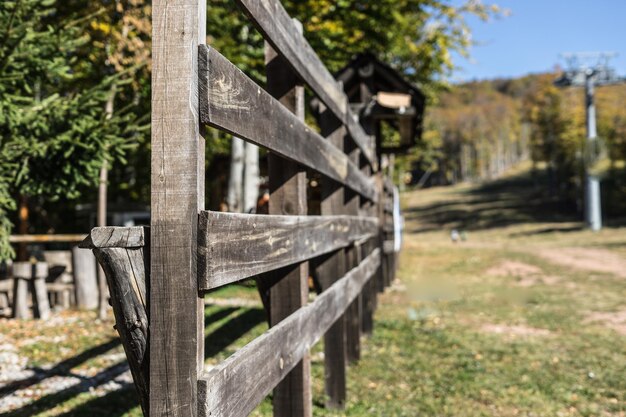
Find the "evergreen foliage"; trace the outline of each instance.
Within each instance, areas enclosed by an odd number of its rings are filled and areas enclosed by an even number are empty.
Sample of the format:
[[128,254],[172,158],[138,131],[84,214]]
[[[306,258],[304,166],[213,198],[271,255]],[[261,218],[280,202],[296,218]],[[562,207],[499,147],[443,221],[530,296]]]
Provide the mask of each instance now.
[[122,83],[118,74],[98,79],[94,75],[92,66],[80,61],[77,51],[86,47],[90,39],[84,30],[90,16],[74,14],[62,16],[58,13],[57,0],[7,0],[0,3],[0,193],[0,259],[6,259],[12,252],[8,242],[11,227],[6,212],[15,208],[15,196],[20,195],[43,197],[49,200],[79,197],[84,187],[96,185],[102,162],[124,161],[124,155],[132,145],[130,138],[139,133],[140,128],[135,113],[128,111],[116,113],[107,118],[105,114],[105,104],[111,93],[113,84]]

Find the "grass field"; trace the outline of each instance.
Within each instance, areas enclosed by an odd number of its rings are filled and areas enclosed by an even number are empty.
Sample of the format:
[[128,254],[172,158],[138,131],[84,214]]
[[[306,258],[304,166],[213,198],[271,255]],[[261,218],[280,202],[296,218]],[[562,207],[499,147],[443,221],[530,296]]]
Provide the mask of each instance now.
[[[363,341],[361,362],[349,368],[347,408],[342,412],[331,412],[323,407],[323,361],[319,343],[312,352],[315,416],[626,416],[626,229],[615,227],[594,233],[584,230],[572,215],[563,215],[558,201],[551,200],[528,176],[519,173],[491,183],[407,192],[403,197],[406,233],[397,281],[382,295],[372,338]],[[91,313],[64,313],[42,328],[37,322],[0,321],[0,378],[5,381],[0,390],[0,413],[5,416],[134,416],[140,414],[111,322],[97,323]],[[254,288],[232,287],[211,295],[214,299],[235,298],[252,301],[244,307],[211,305],[207,306],[206,354],[209,365],[223,359],[267,328]],[[270,401],[265,401],[253,415],[271,416]],[[453,244],[450,238],[451,229],[460,230],[467,240]]]

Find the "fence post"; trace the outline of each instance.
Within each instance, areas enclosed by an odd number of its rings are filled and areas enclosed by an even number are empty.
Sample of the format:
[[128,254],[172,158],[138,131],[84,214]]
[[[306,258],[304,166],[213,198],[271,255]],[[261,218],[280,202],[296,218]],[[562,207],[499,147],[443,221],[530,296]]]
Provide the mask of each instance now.
[[[346,314],[343,314],[333,325],[324,336],[325,388],[327,397],[326,407],[333,409],[341,409],[345,407],[346,393]],[[323,291],[329,288],[334,282],[345,274],[346,268],[345,250],[341,249],[318,261],[315,274],[319,287]],[[345,214],[345,200],[344,187],[340,184],[324,177],[321,182],[321,203],[320,207],[321,215],[336,215]],[[321,134],[333,143],[337,148],[342,149],[347,133],[347,129],[335,115],[328,109],[322,106],[320,121]]]
[[[376,305],[377,290],[375,279],[370,279],[363,290],[362,303],[362,317],[361,330],[366,335],[371,335],[373,331],[373,317]],[[376,207],[372,202],[362,199],[361,206],[361,210],[366,216],[377,217],[375,211]],[[361,250],[362,258],[364,254],[368,254],[376,247],[375,243],[375,238],[371,238],[364,242]],[[371,177],[371,167],[367,163],[362,168],[362,172]]]
[[384,202],[385,198],[384,187],[384,177],[382,163],[380,165],[380,169],[374,176],[379,194],[379,199],[375,206],[375,214],[379,220],[379,232],[376,238],[376,246],[381,250],[381,261],[377,272],[375,281],[376,283],[376,292],[381,293],[384,291],[385,287],[384,246]]
[[[391,153],[389,157],[389,166],[387,175],[389,184],[391,185],[391,189],[386,191],[386,197],[393,208],[393,188],[395,173],[395,154]],[[393,251],[387,254],[388,281],[388,285],[392,284],[395,278],[395,269],[396,259],[395,252]],[[393,229],[389,230],[393,223],[393,214],[388,211],[387,210],[385,218],[386,226],[387,226],[385,240],[389,241],[393,239]]]
[[[269,214],[286,215],[307,215],[307,183],[306,170],[298,163],[290,161],[270,152],[268,158],[269,184],[270,189]],[[269,298],[265,304],[268,309],[270,326],[273,326],[307,304],[309,267],[307,261],[269,273],[264,279],[271,287],[265,291]],[[308,417],[312,415],[312,399],[310,379],[310,357],[308,352],[300,362],[274,389],[273,399],[274,417]],[[267,91],[302,120],[304,120],[304,88],[296,75],[284,58],[278,55],[267,42],[265,48],[265,57],[267,76]]]
[[[370,279],[363,291],[362,312],[362,330],[364,334],[371,335],[373,331],[373,318],[377,302],[377,279],[378,273],[375,278]],[[376,144],[375,134],[376,130],[375,126],[375,122],[371,117],[361,118],[360,122],[365,132],[371,139],[373,144]],[[378,217],[377,208],[378,206],[372,202],[365,199],[361,199],[361,209],[367,216]],[[371,85],[372,79],[368,77],[368,83],[361,85],[361,93],[363,100],[368,101],[372,95],[373,86]],[[370,253],[377,245],[378,240],[376,236],[364,243],[365,249],[365,253]],[[367,161],[362,161],[361,167],[361,171],[375,180],[376,176],[372,176],[372,169],[370,165]],[[383,195],[379,194],[379,201]]]
[[153,49],[152,88],[151,222],[149,305],[149,412],[151,417],[176,416],[197,416],[197,378],[203,366],[203,345],[204,309],[203,298],[198,295],[197,268],[197,240],[198,214],[204,207],[204,140],[199,120],[198,79],[198,45],[206,42],[206,0],[154,0],[152,8],[153,22],[152,45]]
[[[360,357],[360,342],[362,313],[363,293],[362,291],[348,308],[346,316],[346,334],[347,358],[350,363],[358,361]],[[345,189],[346,210],[346,214],[357,216],[359,215],[360,198],[358,194],[349,189]],[[360,250],[354,244],[346,248],[346,269],[350,270],[358,265],[360,260],[359,254]],[[359,166],[361,153],[359,149],[351,139],[347,138],[344,142],[344,150],[357,167]]]

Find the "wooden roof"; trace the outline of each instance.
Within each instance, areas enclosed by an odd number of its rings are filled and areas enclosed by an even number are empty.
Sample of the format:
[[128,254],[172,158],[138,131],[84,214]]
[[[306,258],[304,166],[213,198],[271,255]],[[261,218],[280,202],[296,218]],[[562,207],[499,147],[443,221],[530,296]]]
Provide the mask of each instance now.
[[348,97],[351,107],[363,118],[372,117],[375,121],[384,119],[397,128],[401,133],[401,143],[397,149],[382,148],[381,152],[400,152],[405,151],[416,143],[421,138],[423,117],[425,106],[425,96],[419,89],[404,78],[400,73],[378,59],[372,53],[363,53],[357,55],[342,69],[335,74],[335,78],[343,83],[344,90]]

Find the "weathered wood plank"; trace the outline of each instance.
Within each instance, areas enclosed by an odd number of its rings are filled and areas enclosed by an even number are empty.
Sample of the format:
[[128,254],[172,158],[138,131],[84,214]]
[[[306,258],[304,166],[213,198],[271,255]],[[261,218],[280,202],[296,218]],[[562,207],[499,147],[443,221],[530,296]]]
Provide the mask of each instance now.
[[298,216],[258,215],[204,211],[199,215],[198,268],[200,291],[208,290],[249,277],[309,259],[347,246],[356,240],[376,235],[378,226],[377,219],[352,216]]
[[[365,335],[372,335],[374,324],[374,314],[377,302],[377,286],[376,279],[371,279],[366,285],[362,293],[362,330]],[[361,93],[362,101],[367,102],[372,98],[374,89],[372,77],[368,77],[364,83],[361,83]],[[375,143],[376,124],[375,120],[370,117],[366,117],[359,120],[365,132],[372,137]],[[361,215],[374,216],[378,216],[377,209],[377,205],[367,200],[361,199],[361,204],[360,211]],[[374,249],[378,242],[378,236],[364,242],[361,248],[363,257]],[[362,171],[370,178],[372,174],[371,166],[362,162],[361,167]]]
[[[270,192],[269,215],[307,215],[307,180],[305,168],[301,165],[270,152],[268,158],[269,184]],[[272,272],[270,281],[274,283],[267,292],[269,299],[267,303],[270,326],[274,326],[308,303],[308,287],[309,265],[307,261]],[[274,389],[272,398],[274,417],[308,417],[312,416],[311,366],[309,353],[307,351],[300,361]],[[305,116],[305,97],[304,86],[300,85],[300,81],[282,57],[277,54],[270,45],[266,42],[265,55],[268,93],[279,100],[281,104],[303,121]]]
[[341,317],[350,303],[355,299],[369,279],[375,272],[380,262],[380,252],[377,248],[362,262],[320,295],[310,304],[300,309],[245,346],[226,360],[213,368],[204,372],[198,382],[199,413],[200,417],[217,416],[239,417],[248,415],[300,360],[317,340]]
[[144,247],[149,238],[148,232],[150,228],[141,226],[127,227],[106,226],[93,228],[87,236],[79,245],[80,248],[111,248],[115,247],[122,248],[135,248]]
[[[334,323],[324,336],[325,391],[326,395],[326,407],[330,409],[343,409],[346,401],[346,369],[347,363],[346,340],[346,315],[344,314]],[[318,260],[316,265],[314,277],[320,290],[325,292],[334,282],[342,277],[347,269],[346,256],[346,250],[340,249],[324,259]],[[345,200],[347,190],[339,183],[326,179],[322,179],[321,186],[321,197],[320,210],[322,215],[341,215],[346,213]],[[343,148],[347,134],[346,126],[328,109],[322,109],[319,119],[321,132],[329,141],[339,148]]]
[[214,49],[203,45],[199,48],[200,54],[200,118],[203,123],[222,129],[265,148],[283,157],[299,163],[351,188],[371,200],[377,200],[377,192],[372,181],[360,172],[359,168],[340,150],[324,139],[301,120]]
[[204,302],[198,295],[197,266],[197,234],[198,214],[204,207],[204,144],[199,117],[198,80],[198,45],[206,43],[206,0],[154,0],[152,4],[152,31],[151,182],[150,297],[149,308],[150,332],[149,413],[151,417],[194,417],[197,413],[197,375],[203,368],[204,360],[203,356]]
[[[360,354],[361,316],[363,293],[361,293],[351,304],[346,313],[346,350],[348,362],[353,363],[359,360]],[[345,205],[344,209],[348,215],[358,216],[359,213],[360,199],[358,195],[345,189]],[[349,270],[355,267],[363,258],[359,259],[359,253],[361,248],[356,246],[356,242],[346,249],[346,268]],[[361,151],[349,141],[344,141],[344,151],[358,167],[360,165]]]
[[375,151],[372,143],[356,120],[348,105],[347,98],[340,86],[323,64],[283,7],[279,0],[236,0],[262,33],[267,41],[273,45],[275,50],[281,54],[305,83],[309,85],[313,90],[343,124],[347,125],[349,134],[375,170],[377,169],[377,163]]
[[118,248],[105,246],[101,248],[94,248],[93,252],[104,271],[110,294],[110,298],[116,323],[116,328],[124,348],[144,415],[148,416],[149,404],[149,375],[148,318],[146,288],[147,277],[145,272],[149,266],[149,247]]

